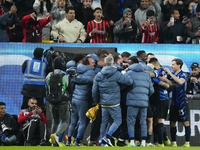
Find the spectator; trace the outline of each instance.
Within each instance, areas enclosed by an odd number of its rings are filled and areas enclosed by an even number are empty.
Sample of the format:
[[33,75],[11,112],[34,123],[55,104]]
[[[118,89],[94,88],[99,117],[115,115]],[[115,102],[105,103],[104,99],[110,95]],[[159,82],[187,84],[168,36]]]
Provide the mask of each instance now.
[[22,23],[23,34],[23,38],[22,42],[34,42],[38,43],[37,42],[41,43],[42,42],[43,28],[51,21],[51,17],[49,13],[46,14],[46,18],[37,20],[37,15],[33,12],[32,14],[24,16],[22,19],[21,23]]
[[24,16],[25,16],[32,13],[34,10],[33,9],[33,5],[35,1],[36,0],[16,0],[18,1],[15,0],[16,7],[18,8],[17,15],[20,21]]
[[148,10],[146,14],[147,16],[147,21],[146,21],[141,25],[141,29],[142,35],[141,43],[158,43],[159,39],[159,33],[158,26],[157,22],[154,21],[155,17],[154,11],[152,10]]
[[115,22],[117,22],[123,15],[124,9],[127,8],[132,8],[132,4],[131,4],[130,0],[107,0],[104,7],[103,14],[105,18],[105,20],[107,20],[109,22],[110,28],[112,39],[113,43],[114,41],[114,37],[113,30]]
[[10,42],[22,42],[23,38],[23,32],[22,28],[21,19],[20,21],[18,17],[16,24],[15,22],[15,25],[13,29],[11,29],[11,31],[12,35],[10,39]]
[[171,67],[173,72],[169,72],[171,71],[167,68],[164,68],[165,72],[169,73],[168,74],[168,79],[172,81],[173,85],[172,96],[172,100],[170,108],[170,130],[172,142],[171,146],[173,147],[177,147],[176,138],[176,134],[177,130],[176,123],[177,121],[182,123],[185,128],[185,145],[184,143],[183,147],[190,147],[190,143],[191,131],[189,120],[190,122],[190,110],[188,105],[188,101],[186,95],[186,91],[188,79],[187,74],[181,70],[183,63],[184,62],[180,59],[176,58],[172,60],[172,64]]
[[179,11],[176,9],[172,9],[170,12],[171,16],[173,20],[170,19],[170,21],[165,21],[163,24],[162,29],[164,41],[164,43],[169,43],[173,44],[177,43],[181,44],[179,43],[184,43],[186,42],[187,34],[186,36],[186,31],[185,27],[183,23],[179,21],[180,17]]
[[[52,4],[51,4],[50,0],[35,0],[34,5],[33,3],[33,8],[36,12],[37,16],[37,20],[43,19],[47,17],[46,15],[48,12],[49,14],[52,8]],[[50,35],[51,23],[49,23],[41,30],[43,30],[42,33],[42,40],[50,40]]]
[[134,139],[135,135],[135,126],[134,124],[136,119],[139,113],[140,122],[141,136],[141,147],[145,147],[146,142],[147,128],[146,120],[147,116],[147,110],[149,97],[154,93],[154,90],[152,82],[150,76],[145,72],[144,71],[143,67],[139,63],[139,61],[136,56],[134,56],[130,58],[130,65],[128,68],[127,74],[131,76],[131,78],[133,81],[133,83],[128,90],[126,101],[127,109],[127,123],[130,142],[131,143],[127,146],[130,147],[135,147]]
[[84,26],[85,30],[87,30],[87,26],[88,22],[94,19],[94,14],[93,16],[94,11],[91,9],[91,7],[93,0],[81,0],[81,4],[80,2],[76,9],[76,19],[80,21]]
[[34,58],[31,60],[25,60],[23,64],[22,65],[22,72],[24,75],[24,80],[23,87],[21,93],[23,96],[23,102],[21,108],[22,109],[26,109],[30,106],[28,106],[28,102],[31,97],[36,97],[37,101],[37,105],[43,109],[44,109],[44,103],[43,99],[45,96],[45,84],[46,68],[46,64],[42,61],[41,57],[42,59],[44,49],[40,48],[36,48],[34,51]]
[[66,1],[68,0],[58,0],[57,2],[53,7],[50,13],[52,17],[53,21],[52,22],[52,28],[59,22],[63,20],[64,18],[65,20],[66,15],[66,11],[65,13],[66,7],[66,3],[68,8],[69,7],[73,5],[71,4],[70,0]]
[[9,27],[10,26],[11,26],[17,21],[17,17],[16,13],[17,9],[16,6],[13,6],[11,7],[9,12],[5,13],[5,9],[4,8],[1,4],[1,0],[0,3],[0,36],[1,34],[0,38],[0,42],[9,42],[9,34],[11,37],[11,33]]
[[18,128],[17,122],[16,121],[13,116],[7,113],[6,112],[6,104],[4,102],[0,102],[0,146],[8,146],[15,145],[17,141],[17,139],[16,134],[17,134],[19,129]]
[[123,11],[123,17],[114,24],[114,30],[113,28],[114,38],[114,42],[117,43],[135,43],[135,37],[137,33],[137,26],[135,22],[132,17],[132,13],[131,9],[127,8]]
[[[18,122],[18,123],[22,125],[22,129],[26,137],[25,147],[26,146],[32,146],[40,144],[40,146],[46,146],[46,128],[47,120],[43,113],[41,108],[38,106],[37,105],[37,99],[33,97],[28,100],[28,104],[29,108],[25,109],[22,109],[19,115]],[[33,140],[33,135],[36,138],[34,139]],[[38,141],[37,137],[38,138],[39,138],[39,143]],[[39,134],[39,137],[38,136]]]
[[135,14],[135,20],[137,24],[138,28],[138,34],[141,28],[142,23],[146,21],[146,16],[147,16],[146,14],[148,10],[153,10],[155,13],[155,17],[158,23],[159,21],[160,23],[160,18],[159,18],[161,14],[161,8],[159,4],[154,0],[141,0],[140,3],[140,7],[136,10],[134,16]]
[[[118,72],[116,68],[113,67],[114,58],[111,56],[107,56],[105,59],[106,67],[103,68],[100,73],[97,74],[94,80],[94,84],[92,90],[92,94],[93,100],[96,104],[100,102],[101,102],[102,112],[102,116],[101,131],[100,129],[101,135],[105,132],[107,136],[102,138],[103,142],[109,146],[115,146],[115,142],[113,137],[112,136],[112,135],[117,129],[120,125],[122,121],[121,111],[120,102],[120,85],[130,85],[133,83],[129,76],[127,74],[123,75],[122,73]],[[112,119],[112,123],[107,132],[106,130]]]
[[191,67],[192,73],[190,77],[188,77],[187,93],[188,94],[187,96],[189,100],[189,98],[192,99],[198,99],[200,96],[200,75],[199,70],[200,72],[199,64],[195,62],[193,63],[192,63]]
[[[62,144],[59,142],[59,138],[64,131],[68,128],[70,121],[70,105],[69,100],[70,100],[69,96],[72,92],[70,90],[70,81],[68,75],[65,75],[65,74],[62,69],[63,68],[65,68],[65,61],[60,58],[62,57],[56,57],[54,60],[54,71],[49,73],[46,78],[46,82],[47,88],[46,90],[47,94],[47,99],[49,102],[49,110],[51,113],[52,118],[51,135],[50,137],[54,147],[55,146],[59,145],[61,148]],[[51,86],[56,85],[55,83],[59,82],[54,80],[57,79],[58,79],[58,75],[60,75],[59,79],[61,79],[62,88],[60,88],[60,92],[59,90],[55,89],[59,86],[53,87]],[[57,90],[58,92],[59,93],[53,93],[53,92]],[[57,94],[61,93],[61,95],[60,96]],[[52,93],[54,94],[56,94],[51,96]]]
[[76,43],[81,43],[85,41],[86,37],[86,32],[84,28],[83,24],[75,19],[75,11],[73,7],[68,7],[67,11],[66,12],[66,18],[62,21],[55,25],[51,32],[51,36],[52,35],[54,39],[58,39],[59,41],[59,42]]
[[189,38],[190,36],[192,40],[192,44],[200,44],[200,5],[198,5],[196,9],[196,17],[192,18],[191,21],[191,28],[187,31]]
[[168,21],[170,18],[171,17],[170,10],[174,9],[179,11],[180,15],[180,19],[182,19],[184,15],[187,15],[187,9],[185,5],[184,6],[183,1],[179,0],[180,1],[174,0],[164,0],[162,6],[161,4],[163,15],[164,13],[164,17],[163,21]]
[[109,26],[108,21],[103,20],[101,19],[102,15],[102,11],[101,8],[96,8],[94,11],[94,13],[95,19],[88,22],[87,27],[87,35],[89,40],[90,38],[90,43],[106,43],[107,41],[107,37],[109,33]]
[[67,146],[71,146],[71,138],[77,124],[78,123],[79,124],[78,129],[78,131],[75,143],[73,144],[76,146],[81,146],[81,144],[80,144],[83,137],[83,134],[86,128],[86,113],[89,108],[89,106],[91,103],[92,93],[91,92],[93,81],[93,76],[95,75],[94,68],[95,63],[93,59],[90,57],[85,57],[82,61],[82,63],[77,66],[77,73],[79,73],[77,77],[74,79],[73,80],[75,84],[75,88],[72,99],[72,106],[74,111],[71,114],[71,121],[68,132],[68,140],[66,144]]

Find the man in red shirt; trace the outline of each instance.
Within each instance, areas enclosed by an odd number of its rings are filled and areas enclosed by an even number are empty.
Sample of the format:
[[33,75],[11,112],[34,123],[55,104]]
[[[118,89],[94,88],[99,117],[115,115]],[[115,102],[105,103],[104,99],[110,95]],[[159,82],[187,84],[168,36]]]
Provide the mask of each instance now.
[[24,37],[22,42],[42,42],[42,30],[46,25],[47,24],[51,21],[51,17],[49,13],[46,14],[46,18],[37,20],[37,16],[34,11],[32,14],[24,16],[21,21],[22,24],[23,34]]
[[[46,128],[47,120],[44,114],[39,106],[37,106],[37,102],[36,98],[33,97],[29,99],[28,104],[29,108],[27,109],[22,109],[19,115],[18,119],[18,123],[22,125],[22,129],[23,131],[26,135],[26,139],[25,146],[29,146],[36,145],[40,144],[40,146],[46,146]],[[40,138],[40,143],[36,142],[34,145],[33,139],[33,135],[35,138],[38,134]]]

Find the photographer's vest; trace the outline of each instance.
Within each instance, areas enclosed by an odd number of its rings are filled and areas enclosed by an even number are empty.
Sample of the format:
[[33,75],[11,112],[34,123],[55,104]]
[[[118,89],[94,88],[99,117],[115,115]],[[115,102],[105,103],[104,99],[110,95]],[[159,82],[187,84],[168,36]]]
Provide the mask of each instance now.
[[32,59],[34,60],[27,60],[27,65],[24,75],[24,84],[39,85],[45,85],[46,68],[46,64],[40,60]]

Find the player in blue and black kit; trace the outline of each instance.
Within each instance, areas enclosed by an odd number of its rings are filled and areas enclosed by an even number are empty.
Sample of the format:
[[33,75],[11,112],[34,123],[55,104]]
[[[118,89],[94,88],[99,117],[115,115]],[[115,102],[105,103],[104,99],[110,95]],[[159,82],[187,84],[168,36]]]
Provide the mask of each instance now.
[[190,118],[188,102],[186,95],[187,83],[188,80],[187,73],[186,73],[181,70],[183,63],[184,62],[180,59],[175,58],[175,59],[172,60],[172,64],[171,67],[173,72],[169,72],[171,71],[167,68],[163,69],[169,74],[168,79],[170,79],[172,81],[173,85],[172,94],[172,98],[170,110],[170,129],[172,141],[172,145],[173,147],[177,147],[176,138],[176,133],[177,132],[176,125],[176,121],[182,122],[185,128],[185,135],[186,141],[183,147],[190,147],[190,142],[189,144],[190,138],[191,130],[189,122]]
[[[164,142],[165,140],[165,145],[170,145],[171,143],[169,139],[167,137],[166,132],[164,132],[164,128],[163,119],[166,119],[167,117],[168,108],[169,104],[168,92],[167,90],[171,85],[172,87],[172,82],[166,78],[167,76],[167,75],[164,71],[164,70],[158,61],[157,58],[153,58],[148,62],[153,65],[154,65],[155,73],[157,74],[157,78],[154,78],[152,79],[155,92],[154,93],[150,98],[150,102],[154,107],[155,111],[154,112],[154,122],[156,130],[155,130],[158,136],[158,142],[157,147],[164,147]],[[164,136],[164,140],[163,138]]]

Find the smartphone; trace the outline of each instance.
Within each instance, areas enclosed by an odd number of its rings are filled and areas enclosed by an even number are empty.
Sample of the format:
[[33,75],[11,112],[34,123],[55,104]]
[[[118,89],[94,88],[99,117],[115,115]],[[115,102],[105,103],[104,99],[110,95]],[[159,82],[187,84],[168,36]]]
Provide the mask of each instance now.
[[150,22],[150,18],[147,18],[147,22],[151,23]]
[[128,16],[125,17],[129,20],[130,20],[130,17]]
[[187,19],[187,17],[185,16],[183,16],[183,19]]
[[200,30],[200,27],[198,27],[198,30]]
[[174,17],[170,17],[170,22],[171,20],[174,24]]

